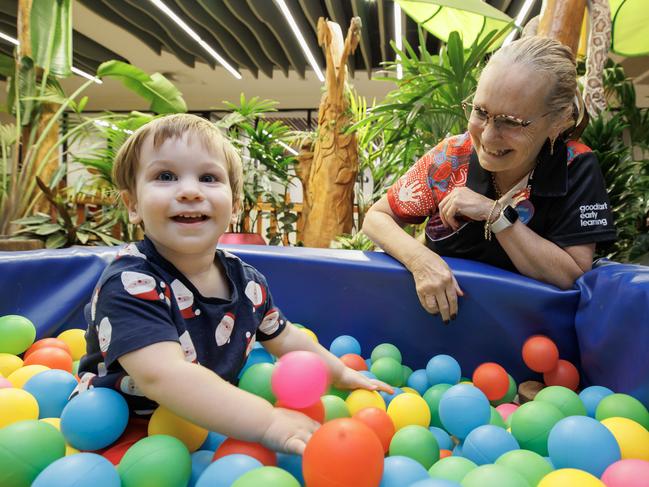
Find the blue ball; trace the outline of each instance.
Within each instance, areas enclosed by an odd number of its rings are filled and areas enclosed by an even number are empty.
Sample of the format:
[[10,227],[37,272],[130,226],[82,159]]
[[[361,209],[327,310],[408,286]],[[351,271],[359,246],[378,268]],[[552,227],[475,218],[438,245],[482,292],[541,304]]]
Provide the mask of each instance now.
[[365,361],[366,365],[368,370],[370,370],[372,365],[372,361],[371,358],[366,358]]
[[432,432],[436,439],[440,449],[453,450],[454,444],[449,434],[441,428],[433,426],[430,426],[429,429]]
[[383,398],[387,407],[394,398],[398,395],[403,393],[403,390],[398,387],[393,387],[393,394],[389,394],[389,393],[383,391],[379,391],[379,393]]
[[77,385],[77,381],[72,374],[63,370],[53,369],[38,373],[29,379],[22,388],[33,395],[37,401],[39,406],[39,418],[56,418],[60,417],[63,410],[68,401],[68,398]]
[[195,487],[229,487],[241,476],[247,472],[254,469],[263,467],[263,465],[256,459],[247,455],[239,454],[232,454],[220,458],[213,462],[205,469],[195,485]]
[[238,378],[241,378],[245,371],[253,365],[260,363],[274,363],[275,360],[271,354],[263,348],[253,348],[245,362],[243,367],[239,373]]
[[384,469],[382,478],[379,487],[399,487],[408,486],[415,482],[430,478],[427,470],[418,462],[411,458],[403,456],[391,456],[384,459]]
[[191,476],[189,482],[188,487],[195,487],[196,483],[204,471],[210,464],[214,455],[214,451],[204,450],[198,450],[191,454]]
[[489,423],[491,416],[491,409],[489,401],[482,391],[472,385],[466,384],[457,384],[446,391],[442,396],[439,403],[439,414],[440,420],[445,429],[450,433],[463,440],[474,429],[478,427]]
[[430,479],[421,480],[414,483],[407,487],[463,487],[458,483],[450,480],[437,478],[428,478]]
[[426,370],[424,369],[419,369],[412,372],[408,378],[407,382],[407,386],[412,388],[418,391],[420,395],[424,396],[423,395],[428,389],[430,387]]
[[121,487],[120,476],[112,463],[102,456],[92,453],[78,453],[73,455],[63,457],[52,463],[43,470],[31,485],[35,487],[66,487],[75,486],[112,487]]
[[277,452],[277,467],[285,470],[295,477],[302,486],[305,484],[302,471],[302,457],[298,455]]
[[456,456],[463,457],[463,442],[459,442],[452,451],[452,456]]
[[478,465],[493,463],[503,454],[509,451],[521,449],[518,442],[511,434],[501,427],[487,424],[476,428],[469,433],[464,442],[462,451],[464,457],[472,461]]
[[557,422],[550,432],[548,439],[548,447],[549,455],[556,469],[567,468],[574,468],[584,470],[599,478],[608,466],[622,458],[620,448],[614,436],[605,426],[595,419],[585,416],[569,416]]
[[69,444],[80,450],[98,450],[111,444],[121,436],[127,425],[129,417],[129,411],[126,401],[119,393],[112,389],[96,387],[80,394],[71,399],[65,407],[61,415],[61,431]]
[[430,359],[426,367],[426,371],[428,382],[431,386],[443,383],[453,385],[458,383],[461,377],[461,369],[459,364],[452,356],[441,354]]
[[586,408],[587,414],[590,417],[595,418],[596,409],[602,399],[607,396],[613,394],[613,391],[603,386],[591,386],[582,390],[579,394],[579,396]]
[[329,349],[331,353],[338,357],[342,356],[349,353],[361,355],[361,346],[357,339],[351,336],[347,335],[341,335],[334,339],[331,344]]
[[218,447],[225,441],[227,437],[217,432],[209,432],[206,439],[199,449],[200,450],[207,450],[215,452]]
[[376,375],[371,372],[368,370],[367,370],[360,371],[361,374],[371,379],[377,379]]

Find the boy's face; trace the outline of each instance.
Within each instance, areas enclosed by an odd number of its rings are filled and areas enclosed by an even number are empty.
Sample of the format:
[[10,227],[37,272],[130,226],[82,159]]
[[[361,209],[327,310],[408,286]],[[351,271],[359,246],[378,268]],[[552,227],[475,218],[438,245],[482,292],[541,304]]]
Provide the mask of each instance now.
[[152,138],[148,137],[143,144],[137,169],[135,194],[123,193],[131,223],[144,223],[146,234],[165,258],[172,259],[186,255],[213,254],[219,237],[226,231],[233,215],[232,193],[226,164],[221,155],[213,153],[205,148],[196,137],[186,135],[182,138],[167,139],[157,150],[153,146]]

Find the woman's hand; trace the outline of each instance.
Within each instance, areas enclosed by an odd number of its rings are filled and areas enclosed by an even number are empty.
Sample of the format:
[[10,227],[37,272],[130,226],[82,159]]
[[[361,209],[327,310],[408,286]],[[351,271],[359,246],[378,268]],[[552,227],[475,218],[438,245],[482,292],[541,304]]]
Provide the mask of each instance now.
[[[439,203],[438,209],[440,217],[446,227],[450,227],[456,230],[460,227],[461,222],[457,220],[458,215],[476,221],[485,221],[488,217],[494,206],[494,200],[488,198],[473,191],[466,187],[457,187]],[[494,209],[491,218],[493,221],[498,212]]]
[[348,389],[352,390],[359,389],[364,389],[372,391],[379,390],[392,394],[394,393],[393,388],[387,384],[379,380],[369,378],[359,372],[348,367],[344,367],[338,377],[334,379],[334,386],[340,389]]

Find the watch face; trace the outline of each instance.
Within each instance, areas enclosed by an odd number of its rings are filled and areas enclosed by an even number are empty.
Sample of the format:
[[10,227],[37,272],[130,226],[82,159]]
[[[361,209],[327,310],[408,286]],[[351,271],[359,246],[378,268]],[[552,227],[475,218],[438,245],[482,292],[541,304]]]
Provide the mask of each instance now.
[[527,199],[520,202],[515,208],[515,209],[518,214],[519,218],[522,223],[527,224],[532,218],[534,214],[534,205]]
[[509,205],[503,210],[503,214],[505,217],[510,223],[514,223],[519,217],[518,213],[517,212],[512,206]]

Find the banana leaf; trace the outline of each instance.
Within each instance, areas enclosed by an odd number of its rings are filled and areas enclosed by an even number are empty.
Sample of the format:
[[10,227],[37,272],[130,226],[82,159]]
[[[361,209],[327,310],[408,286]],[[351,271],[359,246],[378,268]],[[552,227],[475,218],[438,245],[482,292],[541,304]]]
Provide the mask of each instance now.
[[36,65],[59,77],[66,77],[71,74],[72,60],[72,9],[70,0],[37,0],[32,3],[30,18],[30,31],[33,57]]

